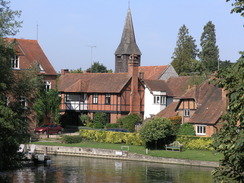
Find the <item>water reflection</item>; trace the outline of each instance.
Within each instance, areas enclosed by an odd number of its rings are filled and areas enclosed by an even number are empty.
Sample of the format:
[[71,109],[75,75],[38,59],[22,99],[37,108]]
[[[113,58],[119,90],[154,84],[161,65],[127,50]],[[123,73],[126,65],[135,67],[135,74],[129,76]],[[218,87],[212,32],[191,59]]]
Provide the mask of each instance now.
[[[55,183],[106,183],[156,183],[161,182],[164,183],[209,183],[213,182],[210,174],[212,169],[208,168],[197,167],[176,165],[162,164],[141,162],[112,160],[107,159],[87,158],[79,157],[57,156],[52,156],[52,162],[51,166],[33,166],[10,172],[4,172],[0,173],[0,177],[7,176],[12,183],[41,183],[39,182]],[[0,182],[7,181],[7,178],[0,180]]]

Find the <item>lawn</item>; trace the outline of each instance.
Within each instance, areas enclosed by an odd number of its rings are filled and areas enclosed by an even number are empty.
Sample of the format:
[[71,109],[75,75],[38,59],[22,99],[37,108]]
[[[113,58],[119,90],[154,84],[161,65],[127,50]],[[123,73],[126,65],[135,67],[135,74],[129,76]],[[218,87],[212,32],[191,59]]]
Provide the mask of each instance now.
[[[183,150],[183,152],[176,152],[161,150],[149,150],[148,155],[156,157],[174,158],[181,159],[197,160],[208,161],[219,161],[223,156],[212,151],[194,150]],[[122,145],[123,146],[128,146],[124,144],[116,144],[100,143],[84,141],[84,142],[79,143],[75,144],[64,144],[57,142],[34,142],[34,144],[45,145],[60,146],[81,147],[94,148],[109,149],[120,150]],[[145,147],[143,146],[128,145],[129,147],[129,152],[134,153],[146,155]]]

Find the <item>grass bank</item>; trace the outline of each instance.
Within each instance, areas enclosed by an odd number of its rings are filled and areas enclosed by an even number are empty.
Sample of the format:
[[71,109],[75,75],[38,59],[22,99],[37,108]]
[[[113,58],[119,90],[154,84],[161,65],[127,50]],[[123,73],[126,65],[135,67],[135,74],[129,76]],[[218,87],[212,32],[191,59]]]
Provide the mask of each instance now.
[[[211,151],[191,150],[183,150],[183,152],[176,152],[161,150],[149,150],[148,154],[149,156],[160,157],[168,158],[187,159],[191,160],[210,161],[218,161],[223,157],[221,154],[217,154]],[[117,150],[121,150],[121,146],[128,146],[123,144],[114,144],[102,143],[90,142],[84,141],[84,142],[73,144],[65,144],[57,142],[34,142],[34,144],[44,145],[59,146],[78,147],[91,148],[112,149]],[[127,145],[130,146],[129,147],[129,152],[134,153],[146,155],[145,147],[144,146]]]

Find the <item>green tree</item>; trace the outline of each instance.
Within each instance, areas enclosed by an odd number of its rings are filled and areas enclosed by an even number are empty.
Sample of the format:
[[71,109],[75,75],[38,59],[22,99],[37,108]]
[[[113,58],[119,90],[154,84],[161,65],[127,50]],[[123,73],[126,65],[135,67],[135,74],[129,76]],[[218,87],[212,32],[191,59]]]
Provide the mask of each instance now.
[[188,123],[185,123],[181,125],[178,131],[177,135],[188,135],[195,136],[195,131],[193,125],[192,125]]
[[173,126],[170,120],[166,118],[164,118],[156,117],[144,123],[139,131],[140,135],[144,141],[148,144],[150,143],[155,144],[156,149],[157,147],[157,143],[158,145],[159,141],[163,141],[164,143],[162,144],[166,144],[168,138],[174,133],[173,130]]
[[105,65],[98,63],[100,62],[94,62],[92,66],[90,66],[92,67],[87,70],[91,73],[108,73],[108,71],[106,67],[107,66],[103,66]]
[[204,68],[208,71],[212,72],[218,70],[219,56],[219,50],[217,44],[216,46],[216,42],[215,25],[210,21],[204,26],[204,30],[201,36],[200,43],[202,50],[199,55],[199,56]]
[[10,35],[14,35],[18,32],[18,28],[20,28],[22,23],[22,21],[17,21],[16,19],[20,17],[21,13],[21,11],[15,11],[11,10],[9,4],[11,2],[4,0],[0,0],[0,37],[2,37]]
[[94,124],[94,125],[98,123],[100,123],[104,126],[106,123],[106,113],[100,112],[94,114],[94,120],[93,118]]
[[[236,2],[232,3],[232,7],[233,5],[234,7],[231,11],[231,13],[235,13],[233,12],[238,13],[242,14],[240,15],[244,17],[244,1],[242,0],[233,0]],[[226,0],[226,2],[229,2],[231,0]]]
[[173,54],[172,58],[173,60],[171,64],[174,67],[178,74],[182,75],[183,74],[188,73],[195,72],[197,66],[199,66],[198,62],[196,59],[197,54],[198,56],[198,51],[197,46],[195,43],[195,41],[192,36],[189,35],[189,31],[187,27],[184,24],[179,30],[177,44],[176,42],[176,47]]
[[117,124],[121,127],[130,131],[131,132],[135,132],[135,126],[137,123],[141,123],[142,121],[142,119],[138,116],[140,115],[133,113],[135,114],[131,114],[125,117],[122,117],[117,120]]
[[217,135],[214,140],[213,145],[216,151],[222,153],[225,157],[220,161],[220,165],[213,173],[214,177],[216,181],[225,182],[243,182],[244,178],[244,156],[243,152],[244,148],[244,73],[244,52],[242,52],[241,57],[237,62],[230,67],[219,71],[216,76],[215,82],[217,82],[217,86],[221,87],[228,91],[227,94],[229,100],[228,105],[228,109],[227,113],[223,118],[226,122]]
[[43,88],[41,88],[38,93],[37,98],[33,107],[37,115],[36,114],[38,122],[39,120],[39,124],[41,124],[51,122],[58,122],[59,104],[60,106],[61,101],[60,97],[58,95],[58,91],[56,90],[50,89],[52,90],[47,91]]
[[79,69],[71,70],[70,69],[69,73],[83,73],[82,68],[77,68]]

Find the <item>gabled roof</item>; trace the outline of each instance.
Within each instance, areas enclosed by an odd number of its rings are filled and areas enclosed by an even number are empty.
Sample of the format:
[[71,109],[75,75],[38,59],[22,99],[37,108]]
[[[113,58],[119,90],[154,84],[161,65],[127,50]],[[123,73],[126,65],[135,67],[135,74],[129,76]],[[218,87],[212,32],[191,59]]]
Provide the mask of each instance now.
[[168,118],[172,117],[177,116],[177,112],[175,110],[178,103],[179,102],[172,102],[171,104],[167,106],[164,110],[160,111],[156,116],[157,117],[163,117]]
[[48,59],[40,46],[36,40],[21,39],[9,38],[4,39],[8,41],[8,42],[12,42],[16,43],[15,50],[16,48],[17,55],[22,56],[21,58],[20,69],[28,69],[32,66],[34,65],[38,66],[39,65],[43,68],[44,72],[42,72],[42,74],[55,75],[57,74],[53,67]]
[[156,80],[160,78],[160,77],[165,71],[168,67],[168,65],[163,65],[161,66],[140,66],[138,70],[139,74],[140,72],[143,73],[144,73],[143,79],[148,80]]
[[66,73],[65,75],[61,75],[59,79],[58,86],[58,91],[61,92],[78,92],[97,93],[117,93],[121,92],[121,91],[131,78],[130,74],[124,73],[73,73]]
[[138,45],[137,47],[135,36],[132,19],[131,11],[132,10],[128,9],[125,23],[121,39],[121,41],[116,51],[115,50],[115,55],[122,55],[124,54],[129,55],[133,54],[137,55],[141,55],[141,50],[140,52]]
[[150,90],[151,91],[157,91],[166,92],[167,94],[167,96],[172,96],[172,92],[164,80],[144,80],[144,82],[146,85]]
[[192,77],[188,76],[180,76],[178,77],[172,77],[167,80],[167,84],[169,88],[170,88],[173,93],[173,96],[180,98],[186,91],[187,87],[187,84],[188,80]]

